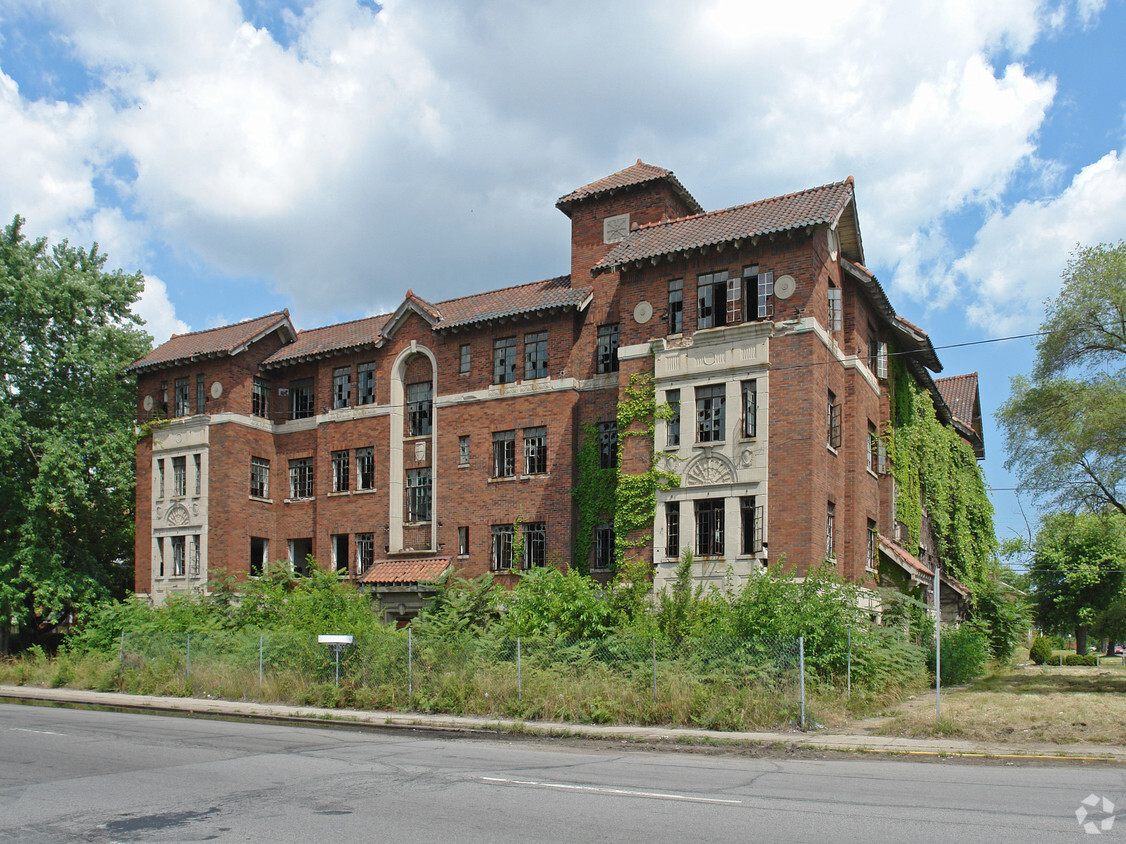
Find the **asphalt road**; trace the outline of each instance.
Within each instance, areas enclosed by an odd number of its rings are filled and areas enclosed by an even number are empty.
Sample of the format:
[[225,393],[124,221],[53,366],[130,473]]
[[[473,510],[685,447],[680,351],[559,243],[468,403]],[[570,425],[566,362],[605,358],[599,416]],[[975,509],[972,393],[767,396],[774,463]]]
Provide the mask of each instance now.
[[[1107,766],[1048,766],[837,759],[820,761],[566,746],[550,742],[437,739],[407,733],[300,727],[0,704],[0,841],[395,841],[642,841],[753,840],[780,841],[1047,841],[1084,835],[1074,813],[1091,793],[1119,805],[1122,816],[1104,840],[1126,835],[1126,768]],[[1097,823],[1105,818],[1100,801],[1088,816]]]

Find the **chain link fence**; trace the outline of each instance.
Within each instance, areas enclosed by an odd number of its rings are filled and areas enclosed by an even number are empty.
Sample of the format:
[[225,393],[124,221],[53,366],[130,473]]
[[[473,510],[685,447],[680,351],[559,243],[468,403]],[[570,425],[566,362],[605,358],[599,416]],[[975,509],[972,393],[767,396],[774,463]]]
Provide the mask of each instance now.
[[804,649],[801,638],[723,638],[615,637],[575,640],[473,634],[457,637],[420,635],[409,629],[360,634],[340,653],[338,682],[334,651],[312,635],[246,631],[198,631],[187,634],[124,632],[120,644],[122,683],[127,691],[290,702],[307,705],[453,713],[537,720],[691,726],[730,730],[806,725]]

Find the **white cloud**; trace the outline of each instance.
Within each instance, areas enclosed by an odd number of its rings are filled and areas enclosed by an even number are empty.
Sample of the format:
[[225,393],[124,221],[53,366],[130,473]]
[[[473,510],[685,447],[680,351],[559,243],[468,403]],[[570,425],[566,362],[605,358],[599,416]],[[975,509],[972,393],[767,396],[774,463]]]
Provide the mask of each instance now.
[[1092,245],[1101,242],[1117,242],[1126,237],[1126,162],[1120,152],[1110,152],[1098,161],[1084,168],[1059,195],[1044,200],[1019,202],[1011,210],[994,212],[978,233],[973,248],[953,266],[978,294],[967,310],[971,321],[1000,336],[1028,329],[1038,324],[1043,316],[1043,301],[1057,294],[1067,258],[1077,244]]
[[169,299],[165,283],[154,275],[146,275],[144,288],[133,310],[147,322],[145,328],[154,338],[154,346],[164,342],[174,333],[180,334],[191,330],[187,324],[176,317],[174,307]]
[[[107,232],[122,255],[143,260],[147,246],[162,241],[220,274],[270,278],[308,323],[346,303],[356,313],[393,307],[408,286],[433,300],[566,271],[566,221],[551,205],[557,195],[642,158],[671,168],[708,208],[732,204],[855,174],[868,258],[898,290],[936,307],[952,300],[958,289],[947,269],[957,256],[946,229],[946,218],[971,206],[993,213],[1016,175],[1052,166],[1035,160],[1035,140],[1055,93],[1054,82],[1011,62],[1059,22],[1036,0],[834,3],[749,4],[726,0],[687,6],[668,0],[609,4],[584,0],[536,4],[387,1],[377,15],[349,0],[322,0],[285,19],[295,38],[279,40],[245,22],[237,0],[121,0],[113,4],[68,1],[43,7],[101,83],[76,106],[25,103],[0,76],[0,117],[43,161],[9,187],[76,231]],[[127,211],[95,208],[94,179],[110,180]],[[1075,14],[1085,22],[1098,17],[1100,0],[1080,0]],[[123,159],[133,171],[121,179],[108,166]],[[50,173],[53,190],[40,189],[35,172]]]

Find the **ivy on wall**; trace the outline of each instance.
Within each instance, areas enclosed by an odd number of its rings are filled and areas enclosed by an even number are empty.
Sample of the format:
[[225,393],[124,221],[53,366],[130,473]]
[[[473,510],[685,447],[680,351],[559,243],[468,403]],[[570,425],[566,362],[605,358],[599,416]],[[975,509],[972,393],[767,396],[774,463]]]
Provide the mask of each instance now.
[[647,438],[652,444],[656,418],[671,418],[672,410],[667,404],[657,408],[653,376],[646,374],[632,374],[617,407],[616,417],[618,432],[617,468],[600,468],[600,446],[596,427],[584,425],[578,456],[578,479],[572,493],[577,505],[579,516],[575,542],[573,567],[586,573],[595,529],[600,524],[613,523],[616,540],[616,561],[619,571],[626,561],[626,552],[648,546],[652,539],[652,524],[656,513],[656,490],[673,488],[680,483],[676,474],[657,469],[657,455],[650,446],[649,468],[640,474],[631,474],[623,470],[625,444],[631,438]]
[[930,518],[939,556],[955,577],[964,581],[981,581],[988,570],[997,549],[992,506],[986,493],[984,478],[972,449],[950,425],[944,425],[938,420],[931,395],[917,385],[901,360],[893,359],[892,416],[887,434],[889,454],[897,487],[896,518],[907,527],[910,538],[910,552],[918,554],[924,508]]
[[[668,405],[656,406],[654,379],[650,374],[632,374],[624,391],[624,398],[619,401],[617,411],[618,437],[618,463],[614,518],[614,526],[616,541],[616,560],[620,568],[625,561],[627,552],[648,546],[652,540],[652,527],[656,509],[656,494],[659,489],[669,489],[679,485],[679,476],[657,468],[657,455],[653,447],[656,417],[671,418],[672,409]],[[646,438],[650,445],[647,471],[637,474],[629,474],[622,469],[625,444],[631,438]]]

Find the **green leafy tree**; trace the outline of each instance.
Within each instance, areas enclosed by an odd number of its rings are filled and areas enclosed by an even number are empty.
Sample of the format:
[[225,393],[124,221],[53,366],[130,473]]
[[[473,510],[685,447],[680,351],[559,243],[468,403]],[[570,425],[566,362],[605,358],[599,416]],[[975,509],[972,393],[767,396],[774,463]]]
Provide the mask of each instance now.
[[1034,614],[1039,625],[1047,631],[1061,633],[1076,632],[1077,653],[1086,654],[1088,630],[1097,623],[1101,614],[1112,607],[1122,591],[1126,566],[1126,519],[1119,515],[1063,513],[1046,516],[1037,535],[1030,577],[1033,588]]
[[128,364],[147,353],[152,343],[131,308],[143,289],[143,277],[105,269],[106,258],[93,246],[89,251],[63,242],[49,248],[45,239],[29,241],[22,231],[23,220],[17,216],[0,234],[0,461],[4,467],[0,477],[0,649],[6,649],[10,625],[38,631],[62,620],[67,613],[107,597],[126,594],[131,583],[134,515],[135,389],[123,375]]
[[1126,515],[1126,369],[1126,240],[1115,245],[1103,244],[1092,247],[1078,247],[1068,262],[1060,295],[1048,303],[1033,374],[1012,379],[1010,397],[998,412],[998,419],[1005,432],[1009,459],[1006,466],[1018,476],[1022,489],[1063,510],[1098,512],[1109,506]]

